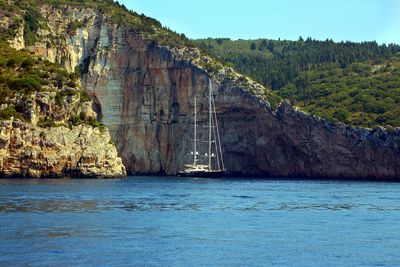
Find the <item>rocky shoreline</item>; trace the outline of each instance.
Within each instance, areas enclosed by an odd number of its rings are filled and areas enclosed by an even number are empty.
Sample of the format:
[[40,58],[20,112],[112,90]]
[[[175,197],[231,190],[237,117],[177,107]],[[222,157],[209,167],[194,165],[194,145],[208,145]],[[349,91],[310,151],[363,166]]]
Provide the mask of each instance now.
[[114,145],[112,144],[109,133],[107,129],[102,130],[86,125],[80,125],[69,128],[63,126],[59,127],[45,128],[36,127],[31,124],[12,120],[0,122],[0,177],[45,178],[60,178],[64,177],[79,178],[121,178],[126,176],[126,172],[121,159],[118,155]]

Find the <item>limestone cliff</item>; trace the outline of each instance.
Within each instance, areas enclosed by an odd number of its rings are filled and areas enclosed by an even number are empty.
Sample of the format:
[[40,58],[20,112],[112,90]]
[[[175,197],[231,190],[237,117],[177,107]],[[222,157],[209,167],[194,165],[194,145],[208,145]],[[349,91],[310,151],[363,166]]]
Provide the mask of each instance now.
[[91,125],[87,122],[97,123],[92,119],[96,114],[92,109],[92,101],[83,102],[79,94],[70,93],[79,89],[63,88],[70,91],[69,95],[60,94],[61,90],[54,92],[36,92],[30,95],[17,96],[12,99],[8,99],[2,106],[14,106],[23,111],[23,115],[16,119],[16,116],[0,121],[0,177],[31,177],[36,178],[53,177],[85,177],[108,178],[124,177],[126,173],[125,168],[110,137],[108,130],[100,125]]
[[[372,130],[351,128],[340,125],[335,125],[297,110],[284,102],[274,111],[270,106],[266,97],[268,90],[228,68],[213,69],[214,60],[202,55],[196,48],[161,46],[131,28],[116,24],[103,13],[91,7],[57,6],[42,5],[40,11],[48,20],[49,32],[42,33],[43,37],[66,31],[68,24],[77,19],[86,22],[73,33],[65,37],[65,42],[47,49],[45,41],[27,48],[61,64],[71,71],[80,65],[83,71],[82,86],[94,99],[98,116],[107,126],[129,173],[162,174],[176,174],[186,161],[186,153],[190,150],[191,118],[194,97],[203,103],[207,95],[208,78],[212,80],[216,96],[216,104],[220,126],[222,148],[229,174],[269,176],[302,177],[335,177],[393,179],[400,178],[400,129],[385,130],[380,128]],[[205,106],[200,106],[199,112],[205,112]]]
[[86,125],[81,125],[70,128],[62,126],[58,127],[40,128],[28,123],[10,120],[0,122],[0,175],[4,177],[20,177],[41,178],[48,177],[52,178],[59,177],[70,177],[77,178],[81,177],[112,178],[122,177],[126,175],[124,167],[121,160],[118,155],[114,145],[110,141],[110,136],[107,130],[102,130]]
[[[11,48],[4,41],[0,39],[0,177],[33,177],[37,178],[50,177],[105,177],[109,178],[126,176],[125,168],[106,127],[97,121],[91,98],[81,90],[77,74],[69,73],[59,65],[33,56],[28,51],[19,51]],[[19,43],[11,40],[10,45]]]

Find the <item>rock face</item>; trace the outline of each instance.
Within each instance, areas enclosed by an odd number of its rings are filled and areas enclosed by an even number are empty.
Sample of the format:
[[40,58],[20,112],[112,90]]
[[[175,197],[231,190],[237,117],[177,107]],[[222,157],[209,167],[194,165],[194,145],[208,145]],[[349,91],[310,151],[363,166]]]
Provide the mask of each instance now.
[[[56,91],[48,92],[37,92],[8,100],[8,105],[19,106],[25,110],[24,120],[17,120],[13,119],[0,121],[0,177],[54,178],[61,177],[68,177],[77,178],[81,177],[102,178],[115,178],[127,176],[125,168],[107,129],[100,126],[95,127],[83,122],[77,125],[66,126],[71,119],[76,114],[87,119],[94,118],[97,114],[92,110],[92,101],[82,102],[80,95],[76,93],[59,97],[57,102],[57,95],[60,95],[61,88]],[[63,88],[64,91],[74,92],[80,89],[72,88]]]
[[[73,177],[114,178],[127,176],[125,168],[107,129],[103,127],[90,125],[89,121],[95,122],[96,113],[92,109],[92,101],[83,101],[79,93],[79,89],[66,87],[61,89],[52,88],[53,91],[34,92],[30,95],[20,95],[8,100],[6,106],[18,106],[24,110],[23,119],[16,120],[13,116],[10,120],[0,120],[0,177],[31,177],[36,178]],[[76,118],[79,113],[79,121],[73,124],[71,122],[72,118]]]
[[[92,9],[81,10],[75,7],[66,7],[61,11],[45,6],[41,9],[45,17],[50,17],[49,26],[52,32],[63,32],[69,19],[87,16],[87,24],[77,30],[76,34],[68,37],[65,46],[42,49],[46,44],[39,44],[30,49],[64,65],[71,71],[78,64],[84,65],[83,87],[94,96],[99,118],[107,125],[128,172],[151,174],[176,174],[187,160],[186,155],[190,148],[191,118],[194,96],[201,104],[206,102],[208,79],[212,80],[215,93],[222,145],[227,171],[232,174],[266,176],[309,177],[400,179],[400,128],[389,132],[382,129],[356,129],[332,124],[299,111],[283,102],[276,111],[271,109],[268,102],[259,97],[262,93],[262,87],[245,79],[237,79],[238,74],[226,75],[226,69],[216,73],[207,72],[200,63],[209,60],[200,55],[197,49],[160,47],[148,41],[131,29],[108,22],[104,15]],[[206,114],[206,106],[202,104],[197,112]]]
[[70,128],[62,127],[40,128],[28,123],[10,120],[0,122],[0,174],[4,177],[31,177],[36,178],[53,177],[82,177],[113,178],[122,177],[126,174],[121,158],[119,158],[114,145],[112,144],[109,133],[106,129],[102,131],[98,128],[94,128],[87,125],[81,125]]
[[[81,90],[77,74],[67,73],[61,66],[33,57],[27,52],[20,51],[16,60],[15,51],[2,44],[0,51],[2,63],[0,71],[2,75],[0,109],[0,177],[31,177],[36,178],[73,177],[114,178],[126,176],[126,170],[111,139],[108,129],[97,121],[97,114],[93,109],[93,102],[88,95]],[[15,35],[15,40],[8,40],[10,45],[17,49],[25,48],[23,36],[23,24],[19,23],[20,28],[14,29]],[[4,16],[4,10],[0,10],[0,26],[6,28],[10,26],[10,17]],[[15,62],[8,67],[3,63],[11,60]],[[19,21],[18,17],[12,17],[11,21]],[[29,47],[34,50],[41,47]],[[22,63],[14,63],[20,59]],[[0,28],[2,34],[4,29]],[[5,12],[9,15],[13,13]]]

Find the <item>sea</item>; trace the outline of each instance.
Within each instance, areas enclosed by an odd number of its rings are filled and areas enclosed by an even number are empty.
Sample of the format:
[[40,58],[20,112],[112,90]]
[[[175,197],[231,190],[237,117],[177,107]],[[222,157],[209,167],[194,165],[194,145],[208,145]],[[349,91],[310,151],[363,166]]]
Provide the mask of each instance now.
[[22,179],[0,179],[0,266],[400,266],[400,183],[317,180],[253,179],[236,178],[218,179],[163,177],[130,177],[126,179],[113,180],[79,179],[30,180]]

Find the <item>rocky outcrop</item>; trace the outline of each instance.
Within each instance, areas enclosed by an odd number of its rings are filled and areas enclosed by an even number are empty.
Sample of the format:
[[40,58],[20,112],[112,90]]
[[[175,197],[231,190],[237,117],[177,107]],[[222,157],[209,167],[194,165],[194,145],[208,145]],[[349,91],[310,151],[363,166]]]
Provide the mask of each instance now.
[[[208,80],[211,79],[215,90],[217,110],[220,124],[221,141],[227,169],[230,174],[272,176],[325,178],[330,177],[396,179],[400,178],[400,129],[388,131],[379,128],[372,130],[351,128],[340,125],[334,125],[295,109],[286,103],[282,103],[277,110],[273,110],[263,96],[266,90],[261,86],[227,68],[217,71],[211,71],[205,67],[212,59],[202,56],[197,49],[160,47],[129,28],[112,24],[102,13],[89,8],[82,12],[82,8],[64,6],[59,10],[46,5],[40,10],[49,20],[49,27],[52,32],[63,32],[71,19],[86,17],[86,24],[66,39],[65,45],[44,49],[45,44],[38,44],[30,49],[66,66],[71,72],[78,63],[83,66],[83,88],[92,94],[100,118],[107,126],[129,173],[162,174],[176,174],[186,161],[186,153],[190,150],[191,118],[194,96],[201,104],[206,102]],[[200,105],[198,113],[205,113],[206,106]]]
[[29,177],[33,178],[56,177],[73,177],[114,178],[127,176],[125,168],[107,129],[96,122],[96,113],[92,110],[93,101],[83,101],[79,93],[80,89],[67,87],[60,89],[53,88],[46,88],[51,91],[35,92],[30,95],[17,95],[12,99],[8,99],[7,103],[1,106],[17,107],[24,111],[23,116],[17,119],[13,118],[9,120],[0,120],[0,177]]
[[33,178],[56,177],[75,177],[115,178],[126,176],[125,169],[110,138],[109,132],[105,129],[103,130],[86,125],[73,126],[71,129],[63,126],[59,127],[43,128],[38,127],[31,124],[18,121],[9,120],[0,122],[0,174],[4,177],[29,177]]

